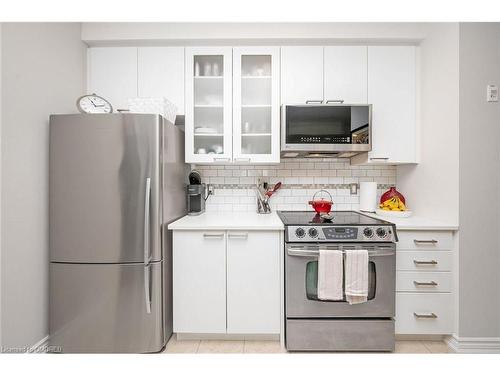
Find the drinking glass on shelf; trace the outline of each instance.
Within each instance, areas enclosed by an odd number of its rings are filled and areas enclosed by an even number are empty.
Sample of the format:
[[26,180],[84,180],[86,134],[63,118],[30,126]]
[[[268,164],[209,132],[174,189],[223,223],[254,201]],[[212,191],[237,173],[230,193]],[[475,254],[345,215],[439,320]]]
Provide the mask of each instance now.
[[212,74],[212,65],[208,62],[207,61],[204,65],[204,76],[211,76]]
[[219,68],[219,64],[218,63],[214,63],[212,69],[212,74],[215,76],[219,76],[220,74]]
[[250,124],[249,122],[245,122],[243,128],[243,133],[246,134],[250,132]]

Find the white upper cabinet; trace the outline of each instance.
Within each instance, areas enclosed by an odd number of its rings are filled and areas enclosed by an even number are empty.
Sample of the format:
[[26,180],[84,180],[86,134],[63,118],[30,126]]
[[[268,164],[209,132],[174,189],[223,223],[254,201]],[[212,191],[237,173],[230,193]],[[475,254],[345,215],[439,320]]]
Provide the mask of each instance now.
[[184,115],[184,47],[140,47],[138,50],[138,97],[164,97],[174,104],[177,108],[177,115]]
[[324,99],[325,103],[330,103],[361,104],[366,104],[368,99],[367,60],[367,46],[330,46],[324,48]]
[[232,162],[232,47],[195,47],[185,49],[185,140],[185,154],[187,163]]
[[111,102],[114,113],[119,109],[128,109],[128,99],[137,97],[137,48],[133,47],[94,47],[88,49],[88,81],[87,88],[88,93],[94,93],[105,98]]
[[324,98],[323,87],[324,83],[323,70],[323,46],[300,46],[296,47],[281,47],[281,104],[304,104],[308,102],[321,103]]
[[233,161],[257,163],[262,162],[273,162],[278,163],[280,159],[279,116],[279,47],[241,47],[233,49]]
[[367,154],[361,154],[350,159],[355,163],[385,163],[394,164],[417,163],[416,99],[416,47],[410,46],[369,46],[368,51],[368,101],[372,106],[372,151]]

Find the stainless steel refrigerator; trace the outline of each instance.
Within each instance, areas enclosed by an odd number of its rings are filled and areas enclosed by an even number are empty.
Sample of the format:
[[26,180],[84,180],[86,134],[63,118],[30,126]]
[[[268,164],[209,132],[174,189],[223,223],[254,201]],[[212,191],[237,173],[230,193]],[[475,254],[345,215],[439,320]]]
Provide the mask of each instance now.
[[161,351],[172,333],[172,239],[166,225],[186,213],[185,183],[187,170],[184,160],[184,132],[160,116],[149,114],[78,114],[74,115],[54,115],[50,116],[49,239],[50,257],[49,342],[66,353],[144,353]]

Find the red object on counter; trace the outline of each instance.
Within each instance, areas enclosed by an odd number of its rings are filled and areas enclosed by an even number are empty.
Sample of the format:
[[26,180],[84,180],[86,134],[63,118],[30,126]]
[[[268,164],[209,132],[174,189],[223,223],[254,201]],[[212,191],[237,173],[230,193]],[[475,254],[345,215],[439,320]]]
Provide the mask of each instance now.
[[280,190],[280,188],[282,184],[283,183],[279,182],[275,184],[273,189],[266,192],[266,196],[271,197],[279,188]]
[[[333,203],[331,195],[328,191],[324,190],[319,190],[319,191],[315,193],[312,200],[308,202],[318,214],[323,213],[329,213],[331,210],[332,205],[333,207]],[[324,192],[328,194],[330,198],[330,200],[329,201],[324,199],[324,198],[316,200],[315,199],[316,195],[321,192]]]
[[403,204],[406,204],[404,196],[399,192],[397,191],[395,187],[390,187],[390,189],[384,193],[382,195],[380,199],[380,203],[382,203],[390,199],[395,196],[396,196],[401,200]]

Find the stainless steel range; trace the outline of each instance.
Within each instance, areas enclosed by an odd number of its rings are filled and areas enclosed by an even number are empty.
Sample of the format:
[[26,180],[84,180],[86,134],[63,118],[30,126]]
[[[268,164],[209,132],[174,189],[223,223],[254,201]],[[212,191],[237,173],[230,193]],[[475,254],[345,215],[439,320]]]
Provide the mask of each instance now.
[[[351,211],[342,211],[332,212],[333,216],[329,219],[324,219],[314,212],[281,211],[277,213],[285,225],[285,290],[286,346],[289,351],[394,351],[395,275],[395,243],[397,239],[396,229],[393,224]],[[368,302],[351,305],[344,299],[340,301],[318,300],[317,287],[318,256],[320,249],[341,251],[361,249],[366,249],[369,255],[368,268]]]

